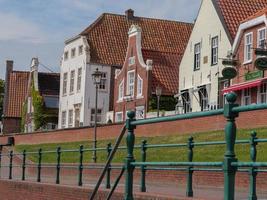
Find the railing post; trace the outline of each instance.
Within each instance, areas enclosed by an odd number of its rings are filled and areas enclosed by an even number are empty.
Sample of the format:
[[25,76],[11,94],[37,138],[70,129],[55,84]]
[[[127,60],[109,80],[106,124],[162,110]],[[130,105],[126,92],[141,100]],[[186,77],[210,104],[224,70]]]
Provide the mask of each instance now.
[[[187,181],[186,196],[189,197],[193,197],[193,189],[192,185],[193,179],[193,167],[189,166],[187,170]],[[188,145],[188,162],[192,162],[193,160],[193,153],[194,143],[192,135],[190,138],[189,136],[187,147]]]
[[83,168],[83,151],[84,153],[83,147],[84,149],[83,145],[80,145],[79,151],[80,155],[79,162],[79,169],[78,182],[78,186],[82,186],[83,182],[82,183]]
[[57,159],[56,174],[56,184],[59,184],[60,182],[60,168],[61,154],[61,147],[57,147]]
[[37,182],[41,182],[41,169],[42,155],[42,149],[40,148],[38,152],[38,162],[37,171],[38,169],[37,174]]
[[127,149],[127,156],[125,160],[126,177],[125,186],[124,200],[133,200],[133,176],[134,166],[130,165],[132,164],[130,163],[135,161],[133,153],[135,140],[134,129],[137,127],[132,125],[131,126],[131,122],[135,120],[135,112],[131,111],[127,113],[128,118],[126,121],[126,127],[128,131],[126,139]]
[[22,181],[26,180],[25,179],[25,175],[26,161],[26,150],[23,150],[23,154],[21,155],[23,155],[22,164]]
[[[106,189],[110,189],[111,188],[110,179],[111,169],[111,165],[109,165],[106,174],[107,172],[106,177],[106,185],[105,183]],[[108,143],[107,146],[107,159],[108,159],[112,150],[111,143]]]
[[[142,165],[141,168],[141,178],[140,191],[142,192],[146,192],[146,166]],[[146,148],[147,142],[146,140],[143,140],[141,146],[141,160],[142,162],[146,162],[146,154],[147,146]]]
[[[252,167],[249,171],[250,181],[250,185],[249,200],[257,200],[256,189],[256,185],[257,167]],[[255,141],[257,138],[257,133],[254,131],[252,131],[250,141],[250,157],[252,162],[256,162],[257,152],[257,151],[256,147],[258,143]]]
[[224,115],[227,120],[225,128],[226,151],[224,155],[223,169],[224,173],[224,200],[234,200],[235,188],[235,176],[237,169],[237,167],[235,167],[231,166],[232,162],[237,162],[237,157],[236,159],[234,148],[235,150],[236,130],[235,118],[238,117],[238,113],[233,112],[233,108],[238,106],[239,105],[235,103],[237,96],[235,93],[230,93],[228,94],[227,94],[226,98],[228,102],[229,103],[225,104],[224,111]]
[[11,150],[9,156],[10,156],[9,169],[9,179],[12,179],[12,174],[13,160],[13,150]]

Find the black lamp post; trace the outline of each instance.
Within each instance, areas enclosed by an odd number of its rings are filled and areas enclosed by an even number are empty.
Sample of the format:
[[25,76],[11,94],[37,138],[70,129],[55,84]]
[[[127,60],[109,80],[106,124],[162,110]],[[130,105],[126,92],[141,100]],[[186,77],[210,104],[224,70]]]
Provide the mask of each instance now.
[[4,146],[13,146],[15,143],[14,137],[8,137],[8,140],[6,144],[0,144],[0,179],[1,177],[1,168],[2,164],[1,166],[2,158],[2,150]]
[[159,108],[160,101],[160,97],[162,93],[162,88],[159,86],[157,86],[156,89],[157,103],[157,117],[159,117],[159,112],[160,106]]
[[98,68],[97,68],[92,75],[93,81],[95,85],[95,92],[96,90],[95,97],[95,113],[94,113],[95,115],[94,120],[95,118],[94,123],[94,133],[93,150],[94,148],[93,153],[93,160],[95,164],[97,160],[96,152],[97,144],[97,111],[98,95],[98,88],[101,82],[102,74],[103,73],[99,71]]

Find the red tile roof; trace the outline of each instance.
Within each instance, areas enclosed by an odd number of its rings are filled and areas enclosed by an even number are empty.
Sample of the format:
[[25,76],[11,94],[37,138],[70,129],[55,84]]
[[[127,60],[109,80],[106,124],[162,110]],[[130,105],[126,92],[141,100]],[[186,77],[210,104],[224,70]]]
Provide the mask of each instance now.
[[265,15],[266,17],[267,13],[267,7],[263,9],[250,16],[244,20],[243,19],[242,23],[245,22],[246,22],[252,19]]
[[7,107],[5,110],[4,116],[7,117],[21,117],[23,103],[25,100],[27,93],[27,89],[29,77],[30,72],[14,71],[10,73],[9,81],[8,86],[9,84],[8,93],[8,100]]
[[216,1],[218,5],[228,30],[232,39],[234,39],[235,36],[237,32],[239,26],[242,21],[253,14],[267,6],[267,0],[214,0]]
[[174,95],[178,92],[179,78],[179,67],[182,57],[182,55],[173,53],[154,51],[150,50],[146,50],[142,50],[144,60],[150,59],[153,60],[152,71],[152,93],[155,92],[157,86],[160,86],[162,89],[162,94],[165,95]]
[[171,52],[179,54],[183,54],[191,33],[194,24],[165,20],[137,17],[134,16],[132,20],[128,20],[125,15],[121,15],[104,13],[94,23],[84,30],[81,34],[87,36],[91,54],[91,62],[95,63],[111,65],[118,65],[122,66],[125,58],[128,42],[128,32],[131,25],[136,24],[142,28],[142,48],[156,51]]

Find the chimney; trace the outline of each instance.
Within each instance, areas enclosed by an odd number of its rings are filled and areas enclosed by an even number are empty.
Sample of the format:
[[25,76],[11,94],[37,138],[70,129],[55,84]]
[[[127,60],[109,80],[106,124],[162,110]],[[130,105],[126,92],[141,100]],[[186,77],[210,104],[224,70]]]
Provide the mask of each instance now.
[[129,20],[133,20],[134,18],[134,10],[130,9],[129,9],[125,11],[126,19]]
[[4,91],[5,89],[4,98],[3,111],[3,115],[7,114],[6,113],[6,109],[8,101],[9,85],[10,74],[12,73],[13,69],[13,60],[7,60],[6,63],[6,69],[5,82],[5,86]]

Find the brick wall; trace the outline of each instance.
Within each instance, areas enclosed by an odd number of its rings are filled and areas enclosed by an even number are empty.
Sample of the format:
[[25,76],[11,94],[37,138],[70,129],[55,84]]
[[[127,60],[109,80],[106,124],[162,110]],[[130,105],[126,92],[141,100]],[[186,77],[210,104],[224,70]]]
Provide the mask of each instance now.
[[21,122],[20,118],[16,118],[4,117],[3,120],[3,131],[4,135],[6,133],[13,133],[20,132],[20,120]]
[[[87,200],[91,190],[86,188],[66,186],[47,184],[43,184],[30,182],[12,181],[4,180],[0,180],[0,189],[1,199],[6,200],[37,200],[35,199],[42,200]],[[152,196],[148,194],[135,194],[135,200],[143,200],[148,199],[167,200],[182,199],[178,198],[164,197],[159,195],[154,195]],[[108,192],[109,191],[103,190],[98,193],[96,200],[106,199]],[[111,199],[118,200],[123,199],[123,192],[116,192]],[[184,199],[186,198],[181,198]]]
[[[199,117],[199,118],[183,120],[168,122],[152,124],[148,125],[138,126],[135,132],[136,136],[144,136],[149,137],[156,136],[171,135],[188,134],[198,132],[212,131],[224,129],[225,121],[224,117],[221,115],[216,116],[206,117]],[[30,144],[53,143],[72,142],[77,141],[81,141],[92,140],[94,128],[90,127],[82,127],[84,128],[68,129],[45,132],[40,132],[24,134],[10,134],[15,136],[15,142],[18,146],[18,144]],[[248,112],[240,113],[240,116],[236,120],[238,128],[246,129],[250,128],[267,127],[266,117],[267,118],[267,110],[260,110],[258,111],[252,111]],[[115,138],[119,135],[122,124],[112,124],[114,125],[109,125],[98,127],[97,138],[100,139],[110,139]],[[0,143],[6,143],[8,135],[0,137]]]

